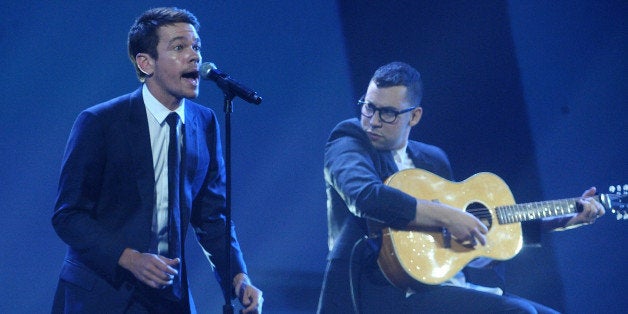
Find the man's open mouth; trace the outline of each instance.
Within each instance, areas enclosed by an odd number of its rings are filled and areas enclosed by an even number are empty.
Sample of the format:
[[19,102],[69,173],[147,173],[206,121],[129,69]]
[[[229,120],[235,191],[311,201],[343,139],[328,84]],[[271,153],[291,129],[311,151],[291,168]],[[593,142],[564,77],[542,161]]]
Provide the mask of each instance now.
[[199,76],[199,71],[195,70],[193,71],[187,72],[182,75],[182,79],[183,78],[189,81],[192,85],[196,86],[198,85],[200,74]]
[[199,77],[199,71],[195,71],[197,70],[193,71],[187,72],[182,75],[182,77],[190,79],[198,79]]

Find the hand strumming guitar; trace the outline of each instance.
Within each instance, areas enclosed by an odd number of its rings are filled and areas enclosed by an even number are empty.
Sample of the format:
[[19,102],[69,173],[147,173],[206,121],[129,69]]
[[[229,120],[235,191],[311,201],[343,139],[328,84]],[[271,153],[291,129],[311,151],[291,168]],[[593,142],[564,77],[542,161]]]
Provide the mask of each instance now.
[[445,204],[423,200],[417,200],[416,216],[414,220],[410,222],[409,227],[443,227],[447,229],[455,239],[475,246],[478,242],[484,246],[486,243],[486,235],[488,231],[487,227],[476,217],[469,213]]

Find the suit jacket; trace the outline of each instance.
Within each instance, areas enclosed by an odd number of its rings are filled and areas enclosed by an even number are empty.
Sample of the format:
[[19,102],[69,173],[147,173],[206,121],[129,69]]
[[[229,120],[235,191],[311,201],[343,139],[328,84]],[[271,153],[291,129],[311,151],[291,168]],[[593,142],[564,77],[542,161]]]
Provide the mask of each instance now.
[[[416,199],[383,183],[386,178],[398,171],[391,152],[376,150],[361,127],[359,120],[355,118],[340,122],[331,134],[325,148],[324,173],[326,183],[329,243],[330,252],[329,259],[339,258],[346,259],[350,256],[352,247],[360,238],[369,233],[367,219],[378,222],[379,224],[402,229],[415,217]],[[407,152],[416,167],[427,170],[446,178],[452,178],[452,173],[448,159],[442,150],[434,146],[415,141],[408,141]],[[375,251],[380,252],[376,243]]]
[[[148,123],[141,89],[87,109],[79,115],[71,131],[63,160],[58,192],[52,223],[58,235],[69,247],[61,270],[59,287],[55,299],[55,309],[71,311],[100,312],[120,312],[128,303],[134,291],[147,287],[135,279],[132,274],[118,265],[118,261],[125,248],[132,248],[142,252],[148,252],[151,239],[151,231],[155,194],[155,181]],[[231,232],[231,250],[225,250],[225,172],[218,124],[214,111],[186,100],[184,134],[185,158],[182,162],[183,180],[181,216],[182,253],[185,257],[184,244],[188,226],[191,222],[199,242],[208,253],[220,279],[230,282],[234,275],[247,270],[233,228]],[[186,295],[183,301],[193,305],[189,292],[185,264],[183,260],[181,278]],[[231,278],[223,278],[225,254],[231,254]]]
[[[381,237],[370,237],[368,241],[360,242],[364,237],[381,234],[382,226],[389,226],[400,229],[404,227],[415,217],[416,201],[414,197],[383,184],[386,178],[398,171],[391,151],[375,150],[357,118],[342,121],[334,128],[325,147],[324,166],[324,174],[326,183],[329,245],[328,263],[322,288],[318,311],[322,313],[353,313],[352,299],[359,296],[354,289],[358,284],[363,273],[378,273],[376,261],[381,245]],[[416,167],[430,171],[446,178],[451,178],[451,169],[447,158],[443,151],[437,147],[409,140],[406,151]],[[386,282],[382,275],[381,282]]]
[[[359,120],[355,118],[343,121],[334,128],[325,147],[324,170],[327,198],[329,260],[336,259],[349,260],[355,244],[363,237],[377,233],[386,225],[401,230],[415,217],[416,199],[383,183],[387,178],[398,171],[391,152],[376,150],[361,127]],[[429,171],[449,180],[453,180],[453,173],[446,154],[438,147],[410,140],[406,151],[416,167]],[[468,280],[474,283],[493,287],[504,285],[504,273],[503,264],[498,264],[489,269],[475,269],[467,266],[464,270]],[[537,244],[540,237],[540,221],[522,224],[525,244]],[[358,260],[362,259],[366,263],[375,263],[381,244],[381,238],[369,239],[366,252],[362,252]]]

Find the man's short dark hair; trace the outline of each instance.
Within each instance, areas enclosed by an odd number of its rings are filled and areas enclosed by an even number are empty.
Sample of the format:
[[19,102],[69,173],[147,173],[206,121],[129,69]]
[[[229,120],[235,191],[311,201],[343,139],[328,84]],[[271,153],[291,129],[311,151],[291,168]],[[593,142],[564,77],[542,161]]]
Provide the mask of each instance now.
[[149,9],[136,19],[134,23],[131,27],[128,36],[128,51],[129,57],[134,65],[138,78],[143,82],[146,76],[139,68],[136,62],[135,58],[138,53],[146,53],[156,60],[158,58],[157,47],[159,41],[158,30],[160,27],[177,23],[186,23],[190,24],[198,31],[200,25],[196,17],[190,12],[184,9],[180,9],[175,7],[161,7],[157,8]]
[[411,66],[403,62],[392,62],[383,66],[382,66],[376,70],[371,80],[375,83],[378,88],[381,88],[397,86],[405,86],[407,89],[407,98],[411,105],[412,106],[420,106],[423,94],[422,80],[419,72]]

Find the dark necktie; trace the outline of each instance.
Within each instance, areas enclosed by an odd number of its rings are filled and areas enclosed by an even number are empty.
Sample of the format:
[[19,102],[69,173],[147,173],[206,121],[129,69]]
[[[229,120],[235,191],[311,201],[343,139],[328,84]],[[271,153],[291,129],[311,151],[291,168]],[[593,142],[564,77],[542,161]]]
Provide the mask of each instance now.
[[179,272],[179,275],[174,277],[172,288],[172,294],[177,300],[181,298],[181,267],[182,261],[181,250],[181,235],[180,206],[180,173],[181,156],[179,140],[177,129],[179,122],[179,116],[174,112],[169,114],[166,120],[170,128],[168,154],[168,233],[169,237],[168,242],[169,253],[168,258],[179,258],[181,261],[176,268]]

